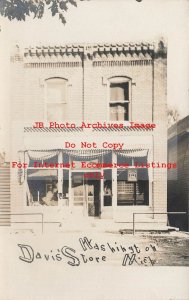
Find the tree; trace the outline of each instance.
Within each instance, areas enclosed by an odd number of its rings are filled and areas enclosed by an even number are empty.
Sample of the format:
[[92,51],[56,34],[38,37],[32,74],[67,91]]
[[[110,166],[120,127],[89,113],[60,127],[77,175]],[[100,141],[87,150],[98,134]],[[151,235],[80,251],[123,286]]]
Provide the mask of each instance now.
[[167,112],[168,118],[168,127],[172,126],[173,124],[177,122],[180,118],[180,115],[177,109],[178,108],[173,107],[169,107]]
[[53,16],[57,15],[63,24],[67,23],[66,22],[66,18],[65,20],[64,14],[68,9],[68,5],[70,4],[76,7],[77,5],[76,0],[0,0],[0,13],[3,17],[7,17],[10,21],[11,20],[15,19],[21,21],[25,21],[26,17],[31,15],[35,18],[39,18],[39,19],[43,17],[45,9],[49,9],[51,12],[52,16]]

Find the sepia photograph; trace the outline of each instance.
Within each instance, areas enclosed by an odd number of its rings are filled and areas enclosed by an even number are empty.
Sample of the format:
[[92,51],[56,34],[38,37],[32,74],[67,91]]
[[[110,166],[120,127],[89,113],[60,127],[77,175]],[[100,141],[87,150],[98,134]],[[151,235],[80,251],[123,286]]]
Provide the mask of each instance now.
[[189,13],[189,2],[185,0],[164,1],[146,0],[92,1],[66,0],[31,1],[16,0],[12,1],[0,1],[0,105],[0,283],[0,300],[56,300],[60,299],[81,300],[143,300],[189,300],[188,278],[189,272],[189,101],[188,95],[189,67],[188,17]]

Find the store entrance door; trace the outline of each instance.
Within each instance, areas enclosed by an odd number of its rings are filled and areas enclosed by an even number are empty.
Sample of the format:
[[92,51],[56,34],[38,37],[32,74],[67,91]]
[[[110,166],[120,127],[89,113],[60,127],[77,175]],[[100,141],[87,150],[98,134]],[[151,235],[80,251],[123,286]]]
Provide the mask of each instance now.
[[99,174],[99,179],[97,175],[96,178],[92,178],[90,171],[89,173],[79,172],[72,172],[72,186],[73,204],[74,208],[81,211],[82,212],[84,216],[88,216],[99,217],[100,215],[100,171]]

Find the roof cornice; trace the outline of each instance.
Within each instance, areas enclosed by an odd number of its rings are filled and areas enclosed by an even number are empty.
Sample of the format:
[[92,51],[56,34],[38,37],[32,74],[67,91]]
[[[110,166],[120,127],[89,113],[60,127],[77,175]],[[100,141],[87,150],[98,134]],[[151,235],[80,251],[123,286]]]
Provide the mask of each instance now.
[[154,45],[150,43],[129,43],[109,44],[105,44],[69,44],[58,46],[39,46],[26,48],[24,51],[24,55],[27,59],[27,57],[34,57],[57,56],[61,56],[80,55],[80,56],[84,54],[86,56],[95,58],[96,55],[100,55],[104,54],[106,55],[110,54],[111,56],[122,54],[126,55],[127,53],[134,54],[134,53],[139,55],[141,53],[146,54],[144,53],[152,54],[154,51]]

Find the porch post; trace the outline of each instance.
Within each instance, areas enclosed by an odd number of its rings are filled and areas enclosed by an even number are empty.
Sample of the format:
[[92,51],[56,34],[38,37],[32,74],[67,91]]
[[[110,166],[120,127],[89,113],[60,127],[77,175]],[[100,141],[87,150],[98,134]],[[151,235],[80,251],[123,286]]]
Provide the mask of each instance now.
[[[58,194],[62,194],[60,195],[62,195],[63,198],[63,171],[61,168],[58,168]],[[63,154],[61,150],[58,156],[58,163],[62,163],[63,161]],[[62,198],[60,199],[59,195],[58,196],[58,206],[62,206],[63,204],[63,200]]]
[[104,197],[104,178],[101,178],[100,181],[100,218],[102,218],[103,207]]
[[[73,207],[73,199],[72,184],[72,170],[70,166],[69,177],[69,188],[68,192],[69,206],[72,210]],[[69,156],[69,163],[71,167],[72,160],[71,156]]]
[[[154,206],[153,195],[152,190],[153,192],[153,171],[150,167],[148,170],[148,175],[149,185],[148,189],[149,187],[149,191],[148,195],[149,199],[148,198],[149,202],[148,205],[153,208],[152,209],[154,212]],[[151,149],[148,153],[147,158],[147,162],[152,161],[152,153]],[[153,217],[154,219],[154,214]]]
[[[117,168],[112,168],[112,205],[113,215],[113,219],[115,219],[115,213],[117,205]],[[112,164],[117,163],[117,155],[113,150],[112,155]]]

